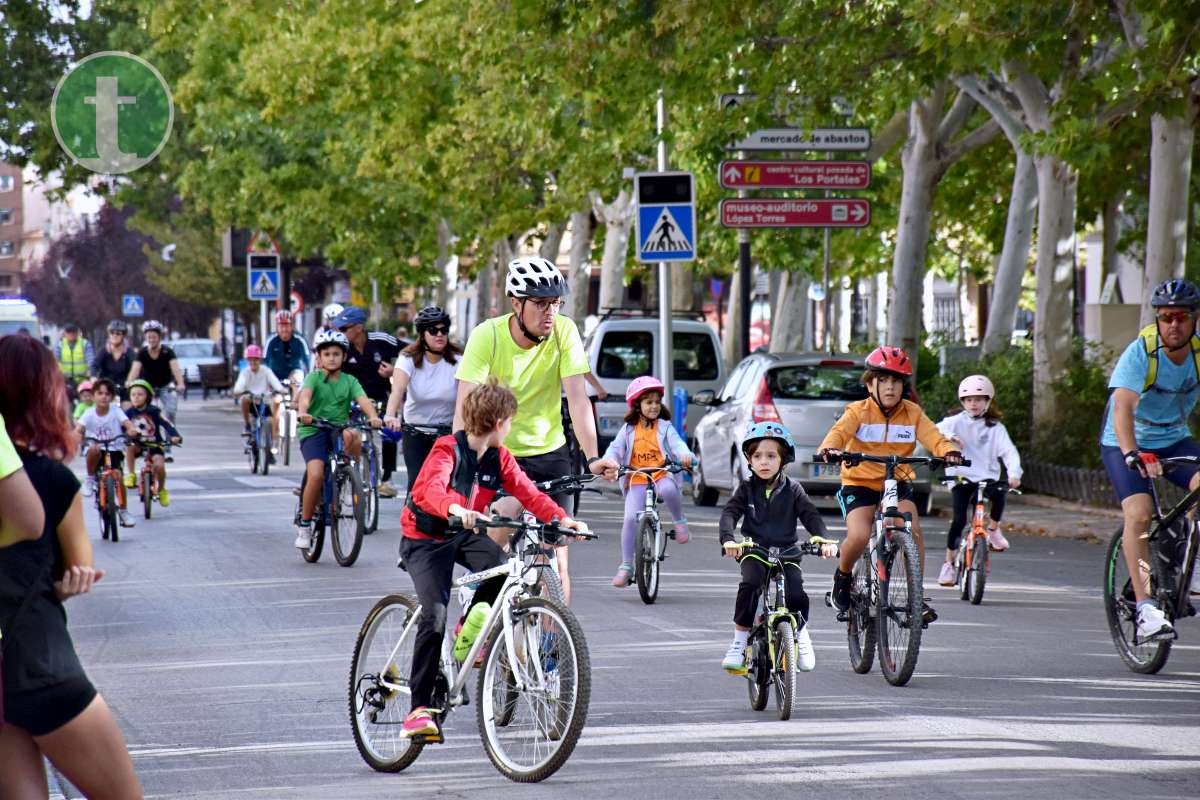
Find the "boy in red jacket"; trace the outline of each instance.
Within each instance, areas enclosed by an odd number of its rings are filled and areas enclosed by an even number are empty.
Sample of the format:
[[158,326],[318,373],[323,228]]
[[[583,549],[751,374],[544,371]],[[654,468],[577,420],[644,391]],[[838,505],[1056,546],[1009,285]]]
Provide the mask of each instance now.
[[[401,516],[402,529],[401,558],[412,579],[421,607],[410,681],[412,710],[403,724],[403,736],[439,736],[436,710],[429,707],[438,670],[454,564],[458,562],[474,573],[502,564],[506,557],[500,546],[471,529],[477,521],[489,519],[484,513],[499,487],[510,493],[543,523],[558,519],[563,527],[585,533],[588,526],[575,520],[536,487],[520,469],[511,453],[501,445],[509,431],[518,406],[514,394],[492,380],[472,392],[463,404],[465,430],[437,439],[420,471]],[[494,602],[504,578],[494,578],[482,584],[474,594],[474,604]],[[464,528],[449,528],[448,517],[460,517]]]

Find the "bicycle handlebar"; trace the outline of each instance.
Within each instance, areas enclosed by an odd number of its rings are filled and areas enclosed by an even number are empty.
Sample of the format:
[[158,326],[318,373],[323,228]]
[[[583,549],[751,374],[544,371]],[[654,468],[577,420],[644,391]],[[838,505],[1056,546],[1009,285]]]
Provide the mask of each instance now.
[[[489,528],[501,528],[535,532],[539,533],[550,532],[557,535],[568,536],[588,540],[596,539],[597,535],[593,531],[581,532],[561,526],[558,520],[548,523],[501,517],[493,517],[489,520],[479,519],[471,529],[482,535]],[[460,517],[453,515],[448,518],[449,527],[466,529]]]
[[685,471],[690,471],[691,467],[684,467],[680,462],[674,461],[668,461],[661,465],[652,467],[633,468],[623,465],[618,467],[618,477],[630,474],[642,474],[649,475],[663,471],[673,474]]
[[[545,481],[534,482],[534,486],[540,491],[546,494],[551,495],[569,491],[592,492],[598,494],[604,494],[601,490],[587,485],[599,479],[598,475],[589,474],[569,475]],[[501,487],[494,496],[496,499],[513,496]]]
[[[784,548],[778,548],[781,556],[786,553],[795,552],[801,555],[821,555],[822,546],[832,544],[839,547],[840,555],[840,542],[819,536],[811,536],[807,542],[794,545]],[[726,549],[732,549],[745,550],[753,548],[767,549],[750,538],[746,538],[736,542],[728,542],[722,545]]]
[[[946,459],[942,457],[920,456],[877,456],[864,453],[842,452],[838,454],[829,453],[822,455],[813,453],[812,462],[825,464],[842,463],[848,466],[854,466],[863,461],[895,466],[917,464],[926,464],[935,470],[946,466]],[[963,458],[958,464],[949,466],[960,467],[971,467],[971,460]]]
[[114,437],[105,439],[94,437],[86,436],[83,440],[84,443],[93,443],[101,445],[105,445],[115,443],[122,440],[128,441],[131,437],[129,435],[122,433]]

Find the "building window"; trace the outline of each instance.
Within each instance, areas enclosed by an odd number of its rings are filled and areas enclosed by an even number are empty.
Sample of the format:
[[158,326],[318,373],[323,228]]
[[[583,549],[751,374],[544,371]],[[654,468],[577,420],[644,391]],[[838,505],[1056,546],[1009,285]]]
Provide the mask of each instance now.
[[0,192],[4,192],[11,191],[15,185],[14,177],[11,175],[0,175]]
[[947,296],[938,294],[934,299],[933,331],[938,332],[950,333],[956,331],[958,320],[958,297],[954,295]]
[[8,274],[0,274],[0,289],[12,289],[15,285],[15,276]]
[[10,240],[0,240],[0,257],[15,255],[15,243]]
[[10,224],[13,219],[13,209],[9,208],[0,208],[0,225]]

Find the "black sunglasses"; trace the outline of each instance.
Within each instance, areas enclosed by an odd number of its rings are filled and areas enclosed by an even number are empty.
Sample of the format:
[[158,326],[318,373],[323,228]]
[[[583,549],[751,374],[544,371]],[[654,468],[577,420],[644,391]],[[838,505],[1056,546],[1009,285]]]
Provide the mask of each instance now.
[[437,327],[431,327],[426,329],[427,332],[433,335],[448,335],[449,331],[450,330],[448,326],[439,326]]

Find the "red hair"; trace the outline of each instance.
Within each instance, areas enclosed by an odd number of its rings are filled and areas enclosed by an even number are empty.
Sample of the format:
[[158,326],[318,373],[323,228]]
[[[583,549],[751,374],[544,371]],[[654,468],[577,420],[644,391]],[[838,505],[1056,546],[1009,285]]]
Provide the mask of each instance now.
[[52,352],[40,342],[28,335],[14,334],[0,338],[0,411],[10,439],[18,446],[60,461],[69,461],[78,450],[79,439],[67,410],[68,401],[64,379]]

